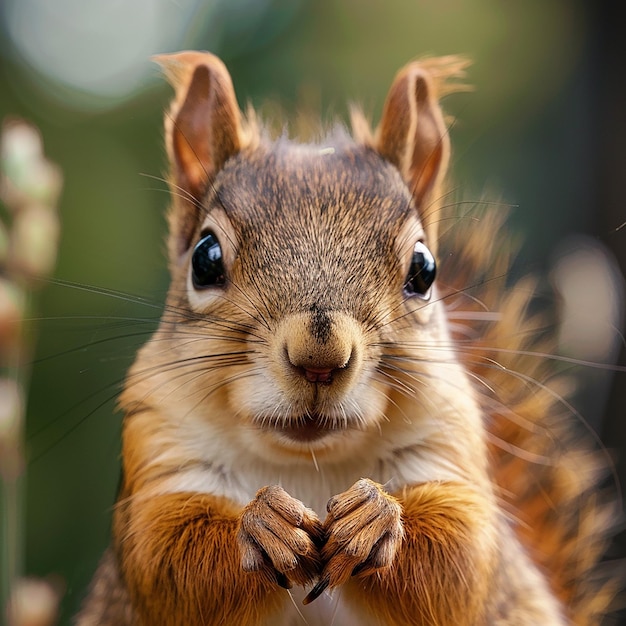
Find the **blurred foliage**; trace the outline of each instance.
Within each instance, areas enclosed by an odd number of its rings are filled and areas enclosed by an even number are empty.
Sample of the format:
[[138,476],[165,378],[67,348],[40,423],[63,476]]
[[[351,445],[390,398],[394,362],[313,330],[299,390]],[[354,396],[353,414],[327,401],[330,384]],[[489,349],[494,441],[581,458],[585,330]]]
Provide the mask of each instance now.
[[[69,622],[108,539],[111,509],[119,476],[120,415],[115,412],[115,398],[134,353],[154,328],[167,285],[164,249],[166,186],[160,179],[166,167],[162,145],[161,114],[172,93],[147,59],[148,54],[186,48],[208,49],[220,55],[229,67],[242,107],[249,102],[268,111],[282,110],[293,119],[299,110],[346,119],[346,102],[357,101],[376,119],[394,74],[407,61],[426,54],[465,54],[474,62],[469,74],[476,91],[451,97],[446,108],[456,119],[451,129],[454,151],[454,179],[460,197],[479,199],[487,188],[519,205],[513,220],[531,236],[523,254],[524,270],[544,267],[551,250],[571,232],[594,231],[593,170],[588,161],[595,134],[591,121],[591,33],[584,3],[573,0],[506,2],[499,0],[298,0],[239,0],[235,2],[181,3],[194,9],[182,15],[174,36],[146,54],[145,75],[126,96],[98,100],[31,67],[8,36],[0,38],[0,116],[19,115],[34,122],[43,132],[49,157],[62,166],[66,183],[61,203],[62,239],[56,280],[43,292],[38,356],[34,367],[27,425],[28,475],[26,568],[29,574],[61,576],[66,583],[63,624]],[[133,43],[112,33],[105,40],[113,51]],[[8,8],[1,28],[8,33]]]

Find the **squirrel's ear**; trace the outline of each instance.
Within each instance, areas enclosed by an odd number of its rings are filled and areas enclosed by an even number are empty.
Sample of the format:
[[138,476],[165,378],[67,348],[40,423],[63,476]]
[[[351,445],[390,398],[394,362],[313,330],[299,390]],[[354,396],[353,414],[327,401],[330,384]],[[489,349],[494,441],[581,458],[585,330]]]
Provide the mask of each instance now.
[[436,201],[441,192],[440,187],[448,165],[450,148],[447,128],[438,102],[437,81],[433,80],[427,68],[417,61],[408,65],[397,74],[386,99],[380,124],[377,130],[376,145],[378,152],[398,168],[411,191],[431,244],[436,240]]
[[175,98],[165,118],[166,146],[172,169],[172,186],[178,208],[184,207],[183,214],[174,216],[172,226],[178,233],[172,233],[178,240],[179,252],[185,251],[199,215],[198,207],[215,176],[229,157],[237,153],[241,146],[241,116],[230,76],[224,64],[215,56],[206,52],[181,52],[176,54],[155,56],[154,60],[160,64],[168,80],[175,90]]

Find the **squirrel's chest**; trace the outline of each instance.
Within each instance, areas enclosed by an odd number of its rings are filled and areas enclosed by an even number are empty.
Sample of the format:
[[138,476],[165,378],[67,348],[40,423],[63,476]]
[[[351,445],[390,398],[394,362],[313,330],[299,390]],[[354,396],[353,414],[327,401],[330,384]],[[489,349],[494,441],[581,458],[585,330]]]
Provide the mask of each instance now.
[[359,450],[343,463],[333,463],[311,454],[310,458],[288,463],[280,459],[273,463],[256,453],[254,442],[250,445],[233,445],[231,438],[223,437],[209,427],[195,429],[167,445],[162,461],[178,469],[157,483],[159,493],[186,492],[206,493],[227,498],[242,506],[247,505],[255,496],[258,490],[268,485],[279,485],[325,519],[327,502],[333,496],[345,491],[361,478],[368,478],[383,485],[392,493],[407,485],[433,481],[457,481],[464,478],[462,469],[436,445],[431,445],[423,430],[408,430],[397,437],[380,439],[375,446],[368,446]]

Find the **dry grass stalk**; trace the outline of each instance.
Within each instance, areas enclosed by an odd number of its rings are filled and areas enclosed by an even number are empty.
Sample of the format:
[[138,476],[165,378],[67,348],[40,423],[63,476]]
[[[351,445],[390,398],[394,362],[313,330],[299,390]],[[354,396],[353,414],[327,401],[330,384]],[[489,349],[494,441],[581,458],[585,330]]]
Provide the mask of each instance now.
[[22,485],[25,467],[23,447],[25,404],[29,375],[27,364],[31,362],[34,340],[32,331],[27,332],[24,322],[33,312],[33,293],[53,271],[56,260],[60,226],[56,208],[62,185],[60,169],[45,158],[40,133],[32,126],[19,120],[8,120],[3,125],[0,140],[0,491],[3,500],[2,513],[0,609],[11,626],[48,626],[55,621],[59,595],[48,582],[22,579]]

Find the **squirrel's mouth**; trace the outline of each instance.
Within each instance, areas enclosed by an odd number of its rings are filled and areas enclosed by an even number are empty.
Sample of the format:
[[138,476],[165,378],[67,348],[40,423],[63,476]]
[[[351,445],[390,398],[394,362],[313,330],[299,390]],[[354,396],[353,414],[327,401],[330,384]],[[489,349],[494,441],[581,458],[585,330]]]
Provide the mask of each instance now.
[[326,436],[334,431],[340,430],[339,425],[334,425],[316,416],[307,416],[297,421],[293,426],[283,427],[279,430],[289,438],[298,442],[310,442],[318,440]]
[[294,442],[301,443],[310,443],[321,439],[333,433],[337,433],[345,430],[346,425],[325,417],[314,414],[294,418],[287,423],[283,420],[269,424],[265,423],[263,428],[282,435]]

